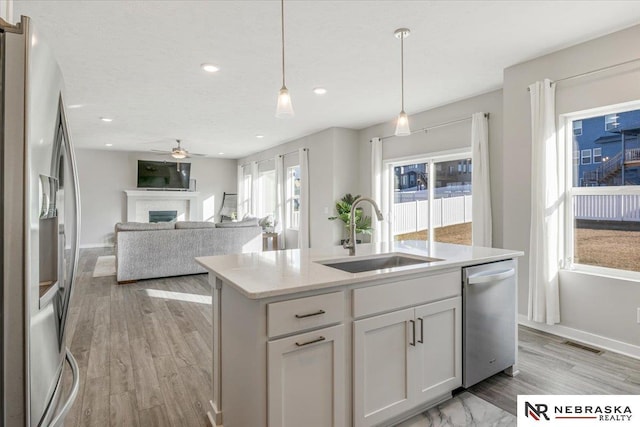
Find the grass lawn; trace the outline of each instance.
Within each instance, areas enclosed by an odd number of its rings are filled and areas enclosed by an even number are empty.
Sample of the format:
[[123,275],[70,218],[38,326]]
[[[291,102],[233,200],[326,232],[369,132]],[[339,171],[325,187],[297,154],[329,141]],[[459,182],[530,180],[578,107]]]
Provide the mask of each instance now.
[[609,230],[578,228],[575,233],[575,261],[576,263],[635,271],[640,271],[640,231],[631,231]]
[[[464,223],[455,225],[437,228],[435,230],[435,240],[439,242],[467,245],[471,245],[472,236],[471,231],[472,228],[471,223]],[[422,230],[422,231],[397,235],[393,238],[396,240],[428,240],[428,230]]]
[[[640,231],[626,231],[577,228],[575,235],[575,263],[634,271],[640,271]],[[435,241],[442,242],[469,245],[471,244],[471,223],[459,224],[435,229]],[[427,229],[418,232],[396,235],[394,240],[427,240],[428,236]]]

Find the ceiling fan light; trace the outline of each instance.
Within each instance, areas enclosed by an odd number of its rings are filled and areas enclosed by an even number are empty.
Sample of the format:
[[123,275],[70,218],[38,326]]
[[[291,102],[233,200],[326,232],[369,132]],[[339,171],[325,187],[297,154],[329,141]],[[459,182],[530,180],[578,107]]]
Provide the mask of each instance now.
[[395,132],[395,136],[407,136],[411,134],[411,132],[409,124],[409,120],[407,114],[402,110],[399,114],[397,119]]
[[294,116],[294,112],[292,106],[291,98],[288,90],[285,85],[280,89],[277,101],[276,118],[286,118]]
[[186,158],[186,154],[183,152],[176,151],[171,153],[171,156],[176,159],[182,159]]

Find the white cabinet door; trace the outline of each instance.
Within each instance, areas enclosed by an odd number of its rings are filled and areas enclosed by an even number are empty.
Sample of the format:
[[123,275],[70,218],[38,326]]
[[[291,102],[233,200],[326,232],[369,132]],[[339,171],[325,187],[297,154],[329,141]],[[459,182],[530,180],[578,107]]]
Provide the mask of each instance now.
[[354,376],[354,423],[356,427],[375,425],[398,415],[415,405],[412,401],[417,385],[415,377],[410,368],[415,362],[416,352],[414,330],[414,309],[410,308],[354,322],[354,358],[353,362]]
[[333,427],[345,426],[345,366],[344,329],[343,325],[339,325],[268,342],[268,418],[270,427],[298,427],[302,426]]
[[418,354],[417,371],[413,373],[418,379],[419,402],[426,402],[460,386],[462,381],[461,348],[462,343],[461,334],[461,298],[459,297],[420,306],[415,309],[417,350]]

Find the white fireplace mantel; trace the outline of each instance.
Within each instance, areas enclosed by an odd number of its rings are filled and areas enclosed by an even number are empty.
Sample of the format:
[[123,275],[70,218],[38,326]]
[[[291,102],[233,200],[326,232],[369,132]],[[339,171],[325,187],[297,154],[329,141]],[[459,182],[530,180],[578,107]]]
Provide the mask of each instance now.
[[176,210],[178,213],[178,220],[202,221],[202,210],[200,204],[199,192],[179,191],[130,190],[125,190],[127,201],[127,222],[148,222],[148,214],[150,210]]

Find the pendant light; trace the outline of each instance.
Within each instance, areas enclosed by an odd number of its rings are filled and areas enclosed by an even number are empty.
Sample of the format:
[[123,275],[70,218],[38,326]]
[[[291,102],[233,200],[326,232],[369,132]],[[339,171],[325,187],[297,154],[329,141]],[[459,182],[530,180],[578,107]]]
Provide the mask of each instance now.
[[401,43],[401,110],[398,116],[396,125],[395,136],[407,136],[411,134],[408,117],[404,110],[404,39],[410,35],[410,30],[406,28],[401,28],[394,31],[394,36],[400,39]]
[[284,9],[284,0],[281,0],[281,11],[282,51],[282,86],[279,92],[277,101],[276,118],[286,118],[294,116],[291,99],[290,95],[285,83],[285,44]]

